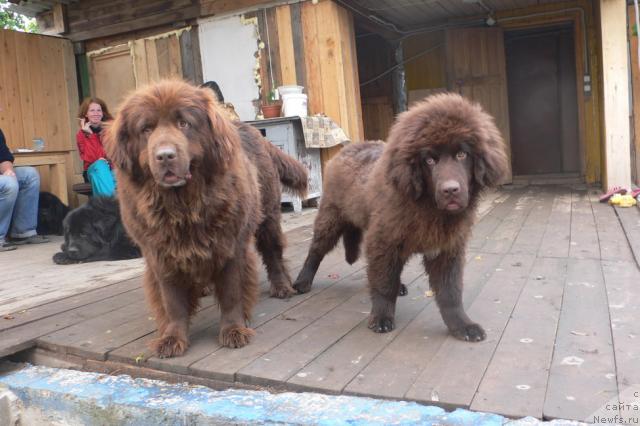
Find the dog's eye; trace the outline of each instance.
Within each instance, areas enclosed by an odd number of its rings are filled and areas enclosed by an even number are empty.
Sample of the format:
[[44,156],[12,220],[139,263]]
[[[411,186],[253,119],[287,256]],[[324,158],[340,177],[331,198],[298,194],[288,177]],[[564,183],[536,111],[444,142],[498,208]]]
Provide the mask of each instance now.
[[151,126],[145,126],[142,131],[146,136],[149,136],[153,131],[153,127]]
[[427,165],[428,165],[432,166],[436,164],[436,159],[432,157],[427,157],[426,161]]
[[184,120],[179,120],[178,123],[178,127],[184,129],[190,127],[190,123]]
[[461,160],[462,160],[466,159],[467,155],[468,154],[464,151],[459,151],[456,155],[456,159]]

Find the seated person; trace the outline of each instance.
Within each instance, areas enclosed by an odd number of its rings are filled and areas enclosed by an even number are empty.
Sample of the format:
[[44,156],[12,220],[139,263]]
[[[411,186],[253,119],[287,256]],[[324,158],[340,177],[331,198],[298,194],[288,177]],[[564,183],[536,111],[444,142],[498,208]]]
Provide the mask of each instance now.
[[115,195],[116,183],[115,174],[111,167],[106,155],[102,141],[102,125],[104,121],[113,119],[105,103],[100,98],[86,98],[80,106],[78,117],[80,121],[80,128],[76,135],[76,139],[80,157],[83,161],[87,178],[92,187],[92,192],[94,196],[101,196],[110,197]]
[[[13,167],[14,158],[7,146],[4,135],[0,128],[0,252],[5,251],[15,250],[17,245],[44,243],[50,241],[45,237],[38,235],[36,231],[40,182],[40,178],[36,169],[32,167]],[[7,233],[11,239],[7,241]]]
[[233,121],[240,119],[234,108],[233,104],[228,102],[226,103],[224,102],[224,98],[218,84],[214,81],[208,81],[204,83],[199,87],[206,87],[213,91],[217,99],[224,110],[227,114],[227,117]]

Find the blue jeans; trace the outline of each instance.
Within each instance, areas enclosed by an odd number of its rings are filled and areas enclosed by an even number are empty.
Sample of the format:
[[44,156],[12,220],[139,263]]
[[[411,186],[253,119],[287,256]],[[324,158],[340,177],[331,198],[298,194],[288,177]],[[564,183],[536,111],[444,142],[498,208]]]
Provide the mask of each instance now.
[[99,158],[98,160],[91,164],[87,170],[87,175],[92,187],[92,192],[93,196],[111,197],[115,195],[116,183],[114,171],[110,169],[108,162]]
[[40,177],[36,169],[32,167],[16,167],[14,170],[16,177],[10,176],[0,175],[0,243],[3,243],[8,233],[12,238],[23,238],[36,235],[37,218],[40,183]]

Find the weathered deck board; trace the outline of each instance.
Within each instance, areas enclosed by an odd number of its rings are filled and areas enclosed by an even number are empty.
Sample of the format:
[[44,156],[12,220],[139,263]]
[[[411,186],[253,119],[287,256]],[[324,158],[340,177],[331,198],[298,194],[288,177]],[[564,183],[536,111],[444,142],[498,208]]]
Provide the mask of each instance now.
[[138,298],[142,295],[142,289],[136,289],[71,309],[58,314],[46,317],[37,321],[32,322],[2,332],[0,343],[0,356],[8,355],[31,347],[36,339],[45,335],[88,320],[92,318],[97,318],[101,315],[110,312],[128,304],[135,303]]
[[594,215],[600,250],[600,258],[604,260],[625,261],[634,261],[633,254],[623,228],[616,214],[616,210],[612,207],[605,203],[599,203],[597,197],[589,193],[589,197]]
[[583,258],[596,259],[600,259],[600,249],[598,241],[598,236],[591,204],[588,196],[587,191],[573,191],[572,196],[571,238],[569,257],[583,259]]
[[537,258],[507,326],[486,371],[471,405],[472,410],[493,412],[499,411],[508,416],[517,418],[527,416],[542,417],[549,370],[560,312],[567,265],[567,259]]
[[[370,396],[381,396],[393,398],[402,398],[421,372],[428,364],[447,337],[448,333],[436,304],[432,300],[388,346],[381,351],[371,363],[364,368],[346,388],[345,392],[352,394]],[[463,297],[466,308],[473,302],[487,280],[492,275],[502,256],[493,254],[473,255],[465,266],[465,287]],[[421,294],[413,297],[423,297]]]
[[612,398],[617,396],[616,374],[607,299],[600,261],[593,259],[570,259],[568,264],[567,281],[565,286],[563,302],[550,374],[543,414],[548,418],[589,420],[588,416]]
[[488,253],[503,254],[508,252],[531,210],[535,196],[531,190],[520,192],[516,195],[515,205],[510,210],[505,218],[501,222],[487,237],[485,243],[481,248],[480,251]]
[[640,382],[640,302],[640,272],[637,268],[634,261],[603,261],[602,265],[608,300],[612,327],[613,346],[615,351],[615,357],[619,390],[621,394],[630,386],[637,386]]
[[[27,286],[28,300],[21,300],[16,287],[0,287],[0,306],[28,306],[0,323],[0,357],[38,344],[38,360],[57,358],[63,364],[76,362],[88,368],[143,368],[140,373],[154,369],[181,379],[187,377],[238,386],[258,385],[291,390],[309,390],[411,400],[448,407],[468,407],[514,417],[526,415],[583,420],[606,402],[640,381],[640,304],[640,270],[631,248],[640,248],[640,208],[615,209],[594,199],[593,189],[560,187],[529,186],[489,193],[481,202],[467,255],[464,301],[471,318],[484,326],[489,337],[483,343],[460,342],[449,336],[432,297],[426,293],[427,281],[419,257],[412,259],[403,272],[402,281],[409,286],[409,295],[398,299],[396,330],[380,336],[366,328],[370,305],[363,259],[351,266],[346,263],[341,242],[322,262],[311,292],[284,300],[269,298],[265,271],[261,268],[260,298],[253,314],[252,327],[258,332],[251,344],[237,351],[219,347],[219,309],[209,297],[190,326],[191,344],[184,356],[170,359],[152,358],[145,346],[156,334],[140,289],[140,267],[131,281],[112,280],[109,274],[120,267],[97,262],[78,269],[48,265],[38,273],[31,270],[17,278],[18,285]],[[301,267],[312,238],[312,214],[286,218],[288,246],[284,254],[293,278]],[[35,249],[35,256],[24,258],[27,265],[51,259],[41,248],[27,247],[22,256]],[[39,276],[47,288],[39,289]]]
[[568,257],[570,248],[571,216],[571,190],[566,190],[558,194],[556,194],[554,198],[551,212],[548,221],[538,252],[538,257]]
[[470,318],[483,326],[487,334],[486,340],[475,343],[461,341],[449,336],[438,352],[406,394],[406,398],[432,403],[437,402],[447,406],[469,407],[477,388],[505,328],[522,289],[526,282],[535,259],[535,255],[508,254],[504,258],[468,311]]

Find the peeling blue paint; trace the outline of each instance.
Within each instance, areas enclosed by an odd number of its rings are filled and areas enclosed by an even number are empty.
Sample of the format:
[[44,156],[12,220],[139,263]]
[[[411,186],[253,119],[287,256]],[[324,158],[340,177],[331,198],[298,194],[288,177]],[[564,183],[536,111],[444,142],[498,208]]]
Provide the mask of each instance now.
[[[369,398],[345,396],[331,396],[314,393],[282,393],[274,394],[264,391],[233,390],[215,391],[205,387],[185,384],[170,384],[156,380],[134,379],[125,375],[116,376],[42,367],[30,366],[0,377],[0,385],[5,385],[21,400],[24,407],[39,410],[53,420],[84,424],[163,425],[220,424],[236,423],[253,425],[292,424],[333,426],[386,425],[502,425],[510,421],[501,416],[458,409],[450,414],[440,408],[410,402],[378,400]],[[532,419],[526,419],[526,425],[539,423]]]

